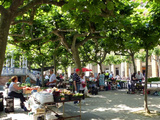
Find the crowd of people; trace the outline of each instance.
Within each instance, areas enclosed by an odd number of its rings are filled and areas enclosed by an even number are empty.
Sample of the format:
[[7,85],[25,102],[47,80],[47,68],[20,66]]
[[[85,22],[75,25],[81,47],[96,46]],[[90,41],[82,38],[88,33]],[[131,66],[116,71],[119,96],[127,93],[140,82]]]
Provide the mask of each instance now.
[[[101,90],[103,91],[106,85],[105,80],[109,80],[114,81],[120,76],[112,77],[114,76],[112,72],[107,72],[109,71],[100,73],[95,77],[93,73],[91,71],[89,76],[85,76],[85,74],[84,72],[80,72],[80,69],[76,69],[75,72],[76,73],[72,73],[69,78],[67,73],[63,75],[62,74],[58,75],[60,74],[55,75],[54,70],[55,69],[51,69],[50,72],[50,76],[45,75],[44,77],[46,81],[45,84],[46,87],[57,87],[57,81],[60,81],[65,87],[67,83],[66,81],[69,81],[70,88],[72,85],[72,91],[75,93],[84,93],[87,88],[87,92],[93,93],[94,91],[96,95],[96,88],[99,87],[100,92]],[[20,105],[22,109],[26,110],[26,108],[24,105],[25,98],[24,97],[22,93],[18,93],[17,91],[23,89],[23,87],[18,87],[16,83],[18,80],[17,76],[13,76],[11,79],[12,81],[9,87],[9,92],[8,96],[11,96],[19,98],[21,102]],[[131,92],[135,92],[135,84],[137,83],[141,84],[144,77],[143,75],[139,70],[137,74],[135,73],[132,74],[131,79],[129,85],[129,90],[131,90]],[[39,72],[36,76],[36,85],[40,86],[40,75]],[[31,80],[29,76],[27,74],[26,78],[25,83],[30,84],[31,84]],[[77,104],[78,100],[73,103]],[[83,103],[84,101],[84,96],[82,101]]]

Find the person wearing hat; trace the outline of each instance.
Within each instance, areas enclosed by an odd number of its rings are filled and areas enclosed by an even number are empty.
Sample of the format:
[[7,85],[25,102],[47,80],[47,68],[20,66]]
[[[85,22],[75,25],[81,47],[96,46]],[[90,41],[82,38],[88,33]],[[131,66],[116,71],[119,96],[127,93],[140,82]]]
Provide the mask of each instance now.
[[[79,92],[80,88],[80,78],[79,73],[80,75],[80,69],[77,68],[73,76],[73,86],[74,84],[75,93]],[[75,104],[79,101],[75,101],[74,104]]]

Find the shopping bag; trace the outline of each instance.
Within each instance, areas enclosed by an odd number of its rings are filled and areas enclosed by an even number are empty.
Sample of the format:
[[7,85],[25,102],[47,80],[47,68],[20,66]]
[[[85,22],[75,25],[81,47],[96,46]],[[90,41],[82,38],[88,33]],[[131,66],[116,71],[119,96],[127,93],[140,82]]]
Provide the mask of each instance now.
[[85,95],[89,94],[88,93],[88,89],[86,85],[84,92]]

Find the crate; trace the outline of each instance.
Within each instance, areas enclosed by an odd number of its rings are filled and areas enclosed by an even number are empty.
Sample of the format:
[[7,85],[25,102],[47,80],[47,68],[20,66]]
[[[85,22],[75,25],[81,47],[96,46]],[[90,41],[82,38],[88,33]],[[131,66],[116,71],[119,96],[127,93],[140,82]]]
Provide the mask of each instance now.
[[31,94],[32,90],[29,90],[23,89],[23,94]]
[[36,114],[44,114],[46,112],[45,108],[37,108],[36,110]]
[[0,111],[3,111],[4,107],[3,100],[3,93],[0,93]]
[[8,96],[9,97],[5,97],[6,103],[5,111],[6,113],[13,112],[14,112],[14,97]]
[[32,112],[31,112],[27,115],[29,115],[30,120],[45,120],[45,114],[36,114]]

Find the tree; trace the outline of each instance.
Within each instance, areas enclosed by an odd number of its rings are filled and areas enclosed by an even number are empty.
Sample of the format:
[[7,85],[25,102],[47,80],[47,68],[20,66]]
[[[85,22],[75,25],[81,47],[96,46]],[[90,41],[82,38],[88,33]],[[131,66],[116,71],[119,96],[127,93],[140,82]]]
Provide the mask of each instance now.
[[[144,49],[146,53],[146,72],[145,81],[144,92],[145,90],[144,94],[145,92],[144,101],[144,108],[147,113],[151,113],[150,112],[148,108],[147,97],[147,83],[148,79],[147,81],[148,69],[148,51],[158,45],[159,39],[160,35],[159,37],[159,31],[158,33],[159,28],[153,24],[153,18],[150,18],[148,22],[148,19],[144,19],[147,21],[143,22],[140,22],[140,24],[138,20],[137,22],[139,23],[137,25],[139,26],[135,26],[136,28],[136,32],[135,30],[134,34],[139,41],[139,45],[143,48],[144,48]],[[143,16],[141,19],[144,20]]]
[[159,74],[158,74],[160,78],[160,52],[159,46],[154,48],[153,53],[155,56],[156,57],[152,56],[152,60],[153,59],[157,62],[158,68],[158,72]]
[[111,65],[113,64],[117,65],[115,64],[120,64],[123,60],[120,56],[116,55],[108,54],[105,59],[104,62],[105,65],[109,65],[110,68],[109,68],[111,71]]
[[109,54],[108,48],[104,41],[104,39],[94,39],[92,40],[91,40],[85,43],[81,49],[81,52],[83,49],[83,52],[81,53],[84,58],[83,58],[85,61],[98,64],[100,66],[100,70],[102,74],[102,64],[105,59],[105,58],[107,54],[108,52]]
[[[26,0],[10,0],[8,1],[0,1],[0,11],[1,15],[0,16],[0,73],[1,73],[3,65],[3,62],[5,57],[5,53],[7,42],[7,40],[9,33],[10,26],[14,24],[23,23],[32,24],[32,22],[34,14],[32,14],[36,5],[47,4],[51,4],[59,6],[65,5],[64,4],[67,2],[61,1],[58,2],[54,0],[53,1],[49,0],[34,0],[30,1]],[[17,17],[22,16],[27,13],[30,16],[31,20],[16,19]],[[30,12],[27,12],[28,11]]]
[[[30,25],[32,24],[35,17],[36,10],[41,11],[43,8],[43,10],[47,11],[49,7],[45,7],[45,6],[42,8],[42,4],[51,4],[57,6],[61,6],[56,9],[53,10],[56,11],[61,11],[58,13],[64,13],[62,14],[58,14],[59,16],[57,19],[53,17],[54,18],[52,23],[53,27],[51,27],[49,35],[53,33],[58,36],[58,37],[67,50],[71,51],[73,54],[74,59],[77,67],[81,67],[77,49],[78,49],[81,44],[82,46],[84,42],[96,36],[97,38],[97,35],[95,35],[96,31],[101,31],[105,30],[105,21],[111,16],[115,16],[120,15],[124,13],[124,11],[129,11],[128,9],[126,10],[126,6],[131,7],[130,5],[126,3],[126,0],[123,0],[123,2],[115,1],[116,0],[105,2],[107,1],[101,1],[97,0],[91,1],[83,1],[85,0],[74,1],[56,0],[30,0],[32,1],[24,0],[10,0],[8,1],[1,1],[0,11],[1,15],[0,30],[0,71],[1,72],[4,59],[5,49],[6,49],[7,39],[11,25],[20,24],[20,26],[25,26],[21,23]],[[47,36],[47,35],[43,36],[39,37],[41,38],[34,38],[31,36],[27,36],[28,39],[23,40],[23,42],[25,42],[31,40],[38,40]],[[26,36],[23,27],[22,28],[22,34],[17,34],[16,36],[22,37]],[[67,36],[70,35],[70,40],[72,37],[72,43],[70,42],[66,42]],[[11,36],[15,36],[15,34],[10,34]],[[76,40],[80,38],[82,39],[80,40]],[[41,9],[37,9],[40,7]],[[20,31],[17,32],[20,33]],[[16,38],[15,41],[16,43]]]

